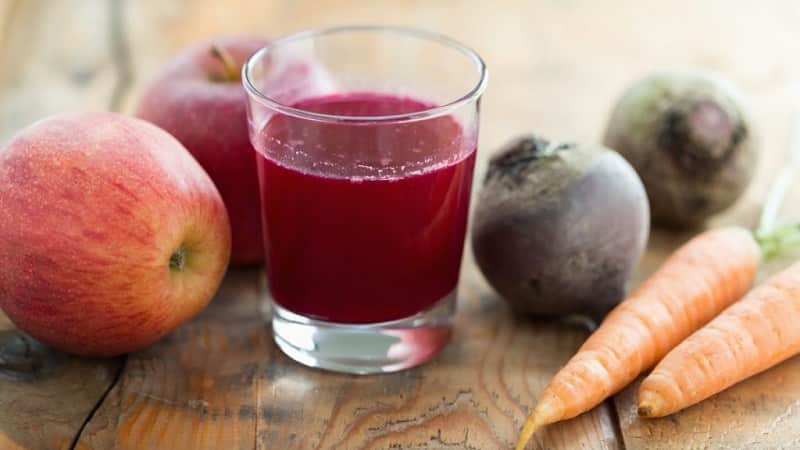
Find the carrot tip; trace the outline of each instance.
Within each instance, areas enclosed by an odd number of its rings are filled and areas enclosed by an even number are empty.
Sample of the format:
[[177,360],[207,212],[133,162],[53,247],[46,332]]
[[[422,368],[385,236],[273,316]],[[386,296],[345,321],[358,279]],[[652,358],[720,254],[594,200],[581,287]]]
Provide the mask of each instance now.
[[645,404],[640,404],[638,407],[637,412],[639,416],[644,417],[651,417],[653,413],[653,408],[651,405]]
[[515,447],[515,450],[524,450],[524,449],[531,438],[541,426],[538,419],[538,415],[535,410],[527,419],[521,432],[519,438]]
[[638,404],[637,413],[640,417],[649,418],[661,417],[665,408],[664,400],[660,394],[648,389],[640,389],[638,397]]
[[524,449],[534,434],[544,426],[554,421],[552,412],[546,403],[540,403],[529,416],[526,420],[516,445],[515,450],[524,450]]

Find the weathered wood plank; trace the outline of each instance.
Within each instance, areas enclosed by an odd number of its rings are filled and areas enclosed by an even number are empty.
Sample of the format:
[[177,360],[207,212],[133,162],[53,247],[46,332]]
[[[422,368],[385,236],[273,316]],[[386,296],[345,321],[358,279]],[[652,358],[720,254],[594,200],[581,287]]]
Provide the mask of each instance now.
[[129,354],[123,374],[82,434],[77,448],[161,449],[184,448],[200,449],[205,448],[250,449],[254,447],[260,375],[274,351],[267,334],[261,308],[263,299],[259,286],[260,272],[230,273],[212,305],[194,321],[182,327],[158,343],[142,351]]
[[[370,449],[408,448],[412,449],[453,447],[457,448],[504,449],[512,445],[524,413],[547,380],[586,337],[586,330],[549,323],[513,319],[504,304],[476,284],[467,282],[461,289],[461,300],[452,344],[439,356],[425,366],[405,372],[364,378],[325,373],[302,368],[278,354],[262,385],[261,405],[272,405],[259,420],[259,448],[268,449],[280,442],[281,448]],[[601,407],[583,419],[552,427],[542,438],[541,448],[617,448],[609,412]]]
[[69,357],[43,347],[15,330],[3,327],[0,331],[0,448],[54,448],[64,449],[69,448],[90,413],[112,383],[119,365],[118,360],[96,361]]
[[626,448],[636,450],[720,448],[731,449],[787,449],[800,448],[800,431],[798,427],[800,408],[797,397],[800,390],[800,358],[793,358],[724,392],[686,410],[662,419],[644,420],[637,418],[635,408],[639,380],[619,395],[617,402]]
[[[586,330],[557,324],[513,319],[502,302],[473,283],[465,283],[453,343],[438,357],[423,367],[399,373],[366,377],[349,376],[307,369],[282,356],[271,341],[266,319],[269,313],[260,272],[232,272],[211,307],[199,317],[150,348],[130,355],[122,376],[85,429],[78,446],[82,448],[239,448],[280,449],[441,448],[450,445],[457,448],[504,449],[511,445],[525,411],[548,379],[585,338]],[[542,437],[541,448],[618,448],[611,417],[605,405],[581,419],[551,427]]]
[[[20,128],[51,113],[67,109],[106,109],[117,78],[108,54],[109,8],[104,1],[0,1],[0,47],[3,57],[0,76],[0,145]],[[113,382],[120,366],[120,360],[90,360],[70,357],[47,349],[15,330],[7,318],[0,313],[0,449],[33,449],[70,448],[88,417]]]

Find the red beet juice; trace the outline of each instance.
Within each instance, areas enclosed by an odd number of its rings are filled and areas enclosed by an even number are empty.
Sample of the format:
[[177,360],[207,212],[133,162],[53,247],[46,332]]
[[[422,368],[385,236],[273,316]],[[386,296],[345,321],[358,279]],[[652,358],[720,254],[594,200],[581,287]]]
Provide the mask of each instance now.
[[[452,115],[410,121],[372,121],[330,122],[281,114],[271,117],[256,140],[269,285],[274,301],[288,311],[319,320],[341,323],[374,323],[404,318],[426,310],[453,291],[457,284],[466,228],[476,145],[474,133],[466,133]],[[413,113],[431,108],[433,104],[412,98],[374,93],[344,93],[306,99],[292,106],[299,109],[328,115],[369,117]]]

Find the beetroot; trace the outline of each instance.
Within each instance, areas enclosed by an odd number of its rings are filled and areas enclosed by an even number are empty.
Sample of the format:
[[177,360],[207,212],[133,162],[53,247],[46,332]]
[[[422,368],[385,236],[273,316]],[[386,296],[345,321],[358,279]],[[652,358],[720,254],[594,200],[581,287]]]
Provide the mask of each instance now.
[[643,180],[650,201],[653,222],[660,225],[679,226],[694,226],[733,204],[742,194],[752,178],[756,161],[756,149],[752,128],[735,90],[729,83],[717,76],[696,70],[657,72],[636,82],[627,89],[613,109],[603,144],[617,151],[631,163]]
[[633,270],[645,247],[649,228],[649,208],[643,185],[631,166],[615,152],[602,147],[555,143],[535,136],[526,136],[513,141],[492,158],[477,204],[473,222],[472,243],[476,261],[489,283],[517,310],[542,315],[584,314],[599,318],[623,299]]

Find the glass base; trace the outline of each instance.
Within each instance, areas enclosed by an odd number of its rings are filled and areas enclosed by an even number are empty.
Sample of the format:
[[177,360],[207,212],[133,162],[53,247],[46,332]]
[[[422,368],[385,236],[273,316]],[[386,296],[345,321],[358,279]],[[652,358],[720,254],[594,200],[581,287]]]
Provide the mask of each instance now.
[[416,366],[428,360],[444,347],[450,339],[456,302],[456,293],[455,289],[429,309],[409,317],[393,321],[371,324],[342,324],[315,320],[291,312],[273,303],[272,322],[274,340],[281,350],[289,357],[306,366],[347,373],[362,374],[393,372]]

